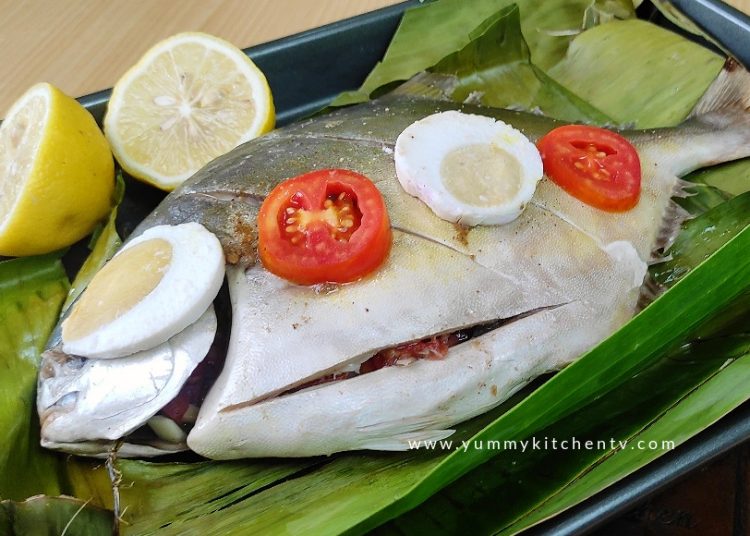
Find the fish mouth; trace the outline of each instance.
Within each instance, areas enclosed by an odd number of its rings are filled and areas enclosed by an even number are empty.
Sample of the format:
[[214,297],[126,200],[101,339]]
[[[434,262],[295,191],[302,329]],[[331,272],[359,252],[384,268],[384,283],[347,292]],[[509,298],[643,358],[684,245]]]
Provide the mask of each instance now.
[[321,372],[313,376],[302,379],[271,395],[226,406],[220,409],[219,413],[228,413],[303,392],[322,388],[378,371],[387,367],[405,367],[419,360],[440,360],[449,358],[452,348],[468,343],[473,340],[528,317],[546,311],[551,311],[569,304],[569,301],[557,304],[535,308],[509,317],[499,318],[448,330],[391,346],[366,355],[347,360],[330,369]]
[[[199,406],[221,370],[226,352],[231,314],[227,289],[225,284],[213,304],[196,323],[185,329],[201,332],[187,343],[173,339],[153,350],[164,349],[137,362],[138,354],[114,360],[91,359],[66,353],[58,343],[44,351],[38,379],[37,408],[41,429],[41,444],[46,447],[89,456],[96,456],[115,448],[126,456],[151,456],[187,450],[186,438],[197,417],[197,408],[189,406],[194,402]],[[146,375],[141,381],[152,386],[141,394],[116,393],[119,383],[134,378],[135,367],[139,376]],[[102,378],[101,367],[113,366],[113,376],[124,375],[110,381],[112,395],[103,392],[99,382]],[[184,402],[181,407],[176,407],[175,401]]]

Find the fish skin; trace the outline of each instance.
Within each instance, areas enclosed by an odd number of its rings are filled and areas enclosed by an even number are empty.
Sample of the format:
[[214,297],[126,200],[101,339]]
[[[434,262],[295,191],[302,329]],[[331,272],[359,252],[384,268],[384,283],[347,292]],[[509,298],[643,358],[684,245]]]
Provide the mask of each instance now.
[[[747,73],[735,70],[731,79],[719,79],[697,108],[702,113],[676,128],[623,133],[638,149],[643,171],[643,190],[638,207],[624,214],[603,213],[573,198],[545,178],[521,217],[508,225],[463,229],[439,219],[420,201],[403,192],[395,176],[392,152],[396,137],[409,124],[429,114],[452,109],[487,115],[507,122],[534,140],[562,123],[538,115],[394,95],[286,127],[244,145],[210,163],[171,195],[136,229],[134,236],[153,225],[198,221],[220,237],[230,266],[227,271],[234,318],[225,367],[203,404],[197,422],[187,439],[189,448],[205,456],[223,459],[262,456],[304,456],[356,449],[404,450],[410,440],[447,438],[451,426],[494,407],[540,374],[562,368],[624,324],[635,312],[648,261],[679,224],[671,197],[683,194],[678,176],[694,168],[750,155],[750,124],[745,90],[731,103],[724,88],[728,85],[750,89]],[[379,271],[359,282],[336,287],[298,287],[271,275],[257,263],[256,212],[267,193],[283,179],[330,166],[352,169],[371,178],[385,198],[395,236],[391,256]],[[340,382],[321,385],[276,397],[297,385],[359,363],[382,348],[496,319],[515,319],[497,329],[454,348],[444,360],[389,367]]]

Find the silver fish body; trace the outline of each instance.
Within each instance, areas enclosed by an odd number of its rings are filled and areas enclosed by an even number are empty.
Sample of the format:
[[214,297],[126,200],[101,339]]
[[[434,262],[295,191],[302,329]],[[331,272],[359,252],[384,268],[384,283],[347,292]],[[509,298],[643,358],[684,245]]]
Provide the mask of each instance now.
[[[232,315],[231,332],[224,369],[209,392],[186,442],[190,449],[207,457],[219,459],[264,456],[307,456],[359,449],[404,450],[414,441],[446,438],[454,425],[500,404],[538,375],[560,369],[615,331],[635,313],[649,262],[657,248],[668,245],[683,216],[670,198],[683,192],[678,176],[705,165],[750,155],[749,77],[743,70],[724,71],[691,118],[678,128],[624,133],[638,149],[643,173],[641,200],[632,211],[616,214],[599,211],[573,198],[549,180],[543,180],[522,215],[510,224],[464,229],[436,217],[422,202],[404,192],[396,178],[392,151],[396,137],[407,125],[432,113],[453,109],[492,116],[516,127],[534,141],[560,123],[537,115],[393,95],[287,127],[248,143],[210,163],[170,196],[140,225],[135,234],[155,225],[199,221],[217,235],[225,248]],[[324,168],[348,168],[370,177],[384,196],[393,228],[393,249],[383,268],[363,280],[348,285],[300,287],[271,275],[257,260],[256,216],[263,199],[276,184],[289,177]],[[421,360],[390,366],[343,380],[304,387],[322,378],[354,370],[380,350],[475,326],[491,326],[486,332],[452,348],[443,360]],[[72,450],[70,444],[91,442],[90,435],[70,433],[63,439],[43,423],[44,444]],[[61,398],[48,395],[40,378],[39,410],[53,415]],[[68,418],[85,417],[92,408],[64,407]]]

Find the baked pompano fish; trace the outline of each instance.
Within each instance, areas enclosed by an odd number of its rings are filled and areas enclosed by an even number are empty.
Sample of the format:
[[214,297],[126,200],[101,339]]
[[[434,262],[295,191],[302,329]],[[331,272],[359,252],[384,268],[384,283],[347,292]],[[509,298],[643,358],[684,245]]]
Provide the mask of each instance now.
[[[731,60],[688,118],[677,128],[621,132],[637,149],[642,171],[642,190],[636,207],[621,213],[604,212],[579,201],[550,180],[542,180],[520,216],[509,224],[462,227],[437,217],[423,202],[405,192],[397,179],[393,153],[395,140],[407,126],[433,113],[456,109],[503,120],[534,140],[562,124],[542,116],[396,94],[289,126],[243,145],[210,163],[164,201],[140,226],[103,272],[127,251],[143,266],[159,266],[178,255],[178,245],[157,236],[164,225],[180,225],[189,244],[197,222],[216,236],[226,263],[226,287],[212,307],[187,295],[184,315],[178,301],[160,310],[180,316],[181,332],[153,349],[144,341],[122,343],[136,353],[123,357],[106,349],[109,339],[86,338],[91,320],[66,314],[44,353],[37,391],[43,446],[97,456],[116,447],[121,455],[147,456],[188,448],[211,459],[271,456],[298,457],[361,449],[406,450],[413,441],[447,438],[453,425],[494,408],[540,374],[561,369],[618,329],[635,314],[645,287],[647,267],[670,242],[685,216],[671,198],[685,194],[679,177],[697,168],[750,155],[750,75]],[[297,286],[269,273],[258,260],[257,216],[262,200],[284,179],[324,168],[346,168],[371,178],[385,200],[393,236],[390,255],[383,266],[363,280],[343,285]],[[129,281],[110,277],[108,285],[90,286],[79,301],[96,299],[96,291],[123,299],[148,289],[130,290]],[[63,344],[65,325],[91,348],[89,358],[79,357],[79,346]],[[134,318],[131,328],[110,329],[111,337],[137,336],[140,323],[157,321]],[[197,260],[190,267],[196,277],[205,271]],[[206,278],[218,290],[222,274]],[[210,241],[206,245],[206,258],[215,258]]]

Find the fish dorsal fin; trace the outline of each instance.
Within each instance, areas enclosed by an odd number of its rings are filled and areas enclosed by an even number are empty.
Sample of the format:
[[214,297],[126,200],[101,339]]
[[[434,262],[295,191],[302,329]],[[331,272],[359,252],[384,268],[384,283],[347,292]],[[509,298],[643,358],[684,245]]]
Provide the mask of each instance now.
[[750,73],[736,60],[730,57],[726,61],[722,70],[695,106],[689,117],[694,117],[717,113],[734,113],[747,114],[750,110]]
[[458,84],[458,80],[455,76],[443,74],[426,72],[423,72],[416,75],[399,86],[390,93],[393,95],[398,95],[437,100],[451,101],[450,97],[453,93]]

